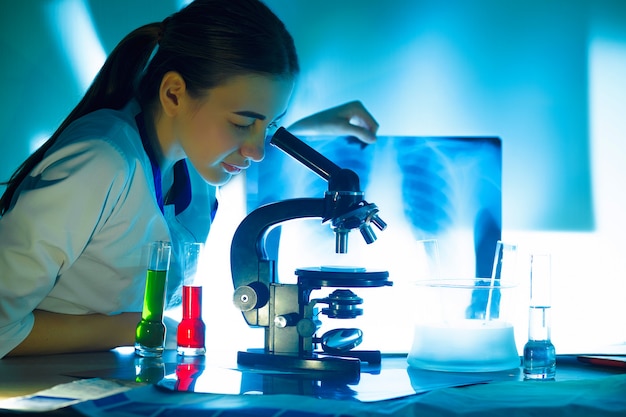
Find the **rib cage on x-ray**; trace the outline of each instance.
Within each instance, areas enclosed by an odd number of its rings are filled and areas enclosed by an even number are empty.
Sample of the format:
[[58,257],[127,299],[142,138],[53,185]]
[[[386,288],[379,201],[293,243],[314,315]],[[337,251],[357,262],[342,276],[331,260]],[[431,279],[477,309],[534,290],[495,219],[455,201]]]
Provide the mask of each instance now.
[[[450,268],[441,269],[455,275],[486,277],[490,274],[496,242],[501,238],[501,143],[498,138],[428,137],[379,137],[376,144],[365,146],[352,138],[318,137],[301,138],[340,167],[351,169],[358,174],[367,200],[379,206],[381,216],[392,228],[401,225],[402,241],[436,239],[440,242],[441,263]],[[272,146],[267,148],[266,159],[248,174],[248,211],[270,202],[299,197],[322,197],[327,188],[326,182],[287,155]],[[306,251],[310,252],[318,243],[310,241],[318,236],[333,239],[331,228],[315,225],[309,234],[297,234],[306,240]],[[279,232],[273,232],[267,244],[270,257],[278,257]],[[472,258],[472,271],[458,261],[461,256]],[[286,242],[281,238],[279,242],[292,248],[298,242]],[[352,233],[350,239],[360,239],[359,233]],[[374,248],[367,256],[368,260],[377,253]],[[304,255],[302,250],[289,256]],[[381,236],[387,232],[377,232]]]
[[405,215],[411,223],[416,239],[436,238],[452,228],[472,226],[476,258],[476,277],[486,277],[490,275],[495,246],[501,235],[501,172],[500,141],[495,138],[460,138],[400,137],[393,140],[402,177],[402,201]]

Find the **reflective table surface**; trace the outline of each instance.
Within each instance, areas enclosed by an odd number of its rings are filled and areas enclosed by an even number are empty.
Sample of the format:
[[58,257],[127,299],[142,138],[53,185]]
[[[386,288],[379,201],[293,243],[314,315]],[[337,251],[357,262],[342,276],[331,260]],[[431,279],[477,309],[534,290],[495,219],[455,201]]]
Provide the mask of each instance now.
[[[129,347],[105,352],[0,359],[0,399],[31,395],[54,386],[74,381],[97,379],[134,382],[137,386],[123,397],[126,405],[149,397],[150,404],[167,408],[183,407],[201,409],[225,406],[235,401],[236,407],[247,408],[260,404],[308,412],[312,401],[320,415],[333,415],[340,410],[343,415],[405,415],[409,411],[426,415],[460,415],[479,412],[483,415],[499,415],[513,409],[539,410],[576,415],[575,411],[584,410],[589,415],[626,415],[626,367],[609,366],[601,361],[583,362],[576,356],[558,356],[556,381],[522,381],[521,369],[486,373],[453,373],[424,371],[408,367],[404,355],[384,355],[380,366],[363,365],[359,380],[345,380],[314,375],[241,367],[236,364],[236,353],[208,353],[206,357],[194,358],[177,356],[175,351],[166,351],[161,360],[138,358]],[[98,407],[103,402],[88,401],[82,404],[53,411],[51,415],[116,415]]]

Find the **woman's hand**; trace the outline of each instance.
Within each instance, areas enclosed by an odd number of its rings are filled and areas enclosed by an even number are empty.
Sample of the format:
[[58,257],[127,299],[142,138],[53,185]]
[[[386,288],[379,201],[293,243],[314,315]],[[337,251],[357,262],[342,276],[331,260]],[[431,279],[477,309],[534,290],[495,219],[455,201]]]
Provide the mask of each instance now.
[[314,114],[298,121],[291,125],[288,129],[292,134],[299,135],[305,135],[322,134],[342,136],[354,136],[366,144],[370,144],[376,142],[376,133],[379,126],[377,122],[360,101],[353,101]]

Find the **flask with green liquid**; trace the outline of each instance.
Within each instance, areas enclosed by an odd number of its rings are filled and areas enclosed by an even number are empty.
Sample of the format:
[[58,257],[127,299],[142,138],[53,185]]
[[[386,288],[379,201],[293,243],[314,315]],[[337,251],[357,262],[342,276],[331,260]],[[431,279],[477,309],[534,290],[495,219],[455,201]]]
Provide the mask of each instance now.
[[163,321],[163,316],[165,300],[165,293],[171,253],[171,245],[169,242],[160,241],[151,243],[149,253],[144,300],[141,320],[138,324],[136,330],[135,353],[144,357],[157,357],[162,355],[164,347],[166,330]]

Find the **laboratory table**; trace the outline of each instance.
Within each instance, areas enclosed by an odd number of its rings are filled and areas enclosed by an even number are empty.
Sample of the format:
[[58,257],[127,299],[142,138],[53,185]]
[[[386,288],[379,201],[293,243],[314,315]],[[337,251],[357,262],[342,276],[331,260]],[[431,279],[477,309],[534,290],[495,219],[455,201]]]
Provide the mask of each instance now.
[[[236,355],[222,352],[210,352],[202,362],[203,375],[208,383],[177,390],[167,383],[177,371],[182,359],[173,351],[166,351],[156,374],[142,374],[146,364],[129,349],[122,348],[104,352],[0,359],[0,400],[31,395],[50,388],[75,381],[128,381],[130,390],[45,413],[46,415],[127,416],[153,415],[170,416],[185,414],[205,416],[306,416],[310,417],[355,416],[489,416],[501,415],[626,416],[626,367],[582,363],[577,356],[559,356],[557,362],[557,376],[555,381],[523,381],[520,369],[491,373],[468,373],[463,375],[417,370],[407,367],[404,355],[384,355],[380,367],[364,366],[360,380],[348,382],[303,380],[282,375],[237,369]],[[3,411],[8,414],[25,415],[39,415],[43,413]],[[241,374],[233,380],[226,371]]]

